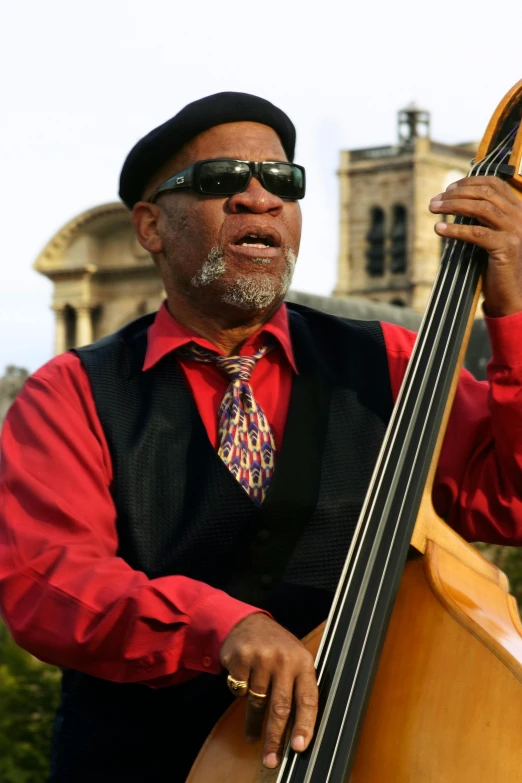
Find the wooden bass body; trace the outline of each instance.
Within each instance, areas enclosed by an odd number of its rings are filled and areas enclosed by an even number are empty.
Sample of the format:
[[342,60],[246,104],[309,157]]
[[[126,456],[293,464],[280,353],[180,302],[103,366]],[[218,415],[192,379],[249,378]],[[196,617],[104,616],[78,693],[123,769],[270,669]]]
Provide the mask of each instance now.
[[[313,748],[280,772],[266,770],[261,763],[262,742],[252,745],[243,740],[245,703],[240,698],[219,721],[203,747],[188,778],[188,783],[326,783],[394,783],[522,783],[522,627],[515,599],[509,595],[507,577],[456,534],[434,512],[431,497],[437,463],[480,291],[483,260],[457,242],[448,244],[367,497],[343,577],[341,593],[354,616],[344,617],[337,598],[324,633],[327,644],[320,646],[324,625],[304,639],[306,647],[316,655],[319,685],[338,702],[323,721],[330,734],[318,735]],[[494,175],[506,177],[518,198],[522,198],[522,79],[505,97],[491,119],[470,175]],[[365,690],[355,706],[357,686],[370,684],[376,670],[366,711]],[[331,645],[339,642],[338,659],[330,666]],[[355,717],[347,730],[349,709]],[[349,741],[342,750],[341,732]],[[391,614],[381,607],[388,600]],[[334,681],[338,671],[346,678]],[[374,643],[366,642],[374,632]]]
[[[413,540],[415,556],[405,566],[351,774],[349,783],[500,783],[522,781],[522,628],[515,599],[509,594],[506,576],[432,514],[416,526]],[[249,745],[243,738],[245,700],[238,699],[220,720],[202,748],[186,783],[276,783],[278,772],[261,767],[261,742]],[[321,641],[322,625],[304,639],[308,649],[315,654]]]

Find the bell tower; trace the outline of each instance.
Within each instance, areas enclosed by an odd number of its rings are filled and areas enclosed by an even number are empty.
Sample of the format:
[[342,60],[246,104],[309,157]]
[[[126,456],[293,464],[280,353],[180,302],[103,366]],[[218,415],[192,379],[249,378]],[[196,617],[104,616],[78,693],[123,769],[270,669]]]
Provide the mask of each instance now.
[[424,310],[440,261],[441,241],[432,228],[437,219],[429,212],[428,205],[431,198],[446,188],[448,184],[466,175],[477,146],[473,143],[450,145],[432,141],[430,129],[430,113],[412,103],[399,111],[397,117],[397,142],[386,146],[342,151],[339,171],[340,195],[340,248],[335,296],[363,296],[372,300],[409,307],[419,312]]
[[410,148],[414,148],[416,138],[430,138],[430,113],[419,107],[413,102],[398,112],[398,145],[403,149]]

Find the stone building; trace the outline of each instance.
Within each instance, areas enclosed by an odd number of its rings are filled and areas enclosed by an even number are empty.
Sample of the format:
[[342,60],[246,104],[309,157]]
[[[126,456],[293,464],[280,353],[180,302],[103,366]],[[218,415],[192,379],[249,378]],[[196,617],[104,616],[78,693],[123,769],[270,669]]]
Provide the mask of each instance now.
[[440,261],[442,244],[441,239],[433,230],[435,219],[428,209],[429,200],[452,182],[466,175],[477,147],[475,143],[449,145],[433,141],[430,136],[430,114],[411,104],[398,113],[398,142],[394,145],[342,151],[339,173],[340,191],[340,241],[338,263],[338,277],[334,295],[340,297],[356,295],[411,308],[418,312],[424,311]]
[[110,203],[96,207],[77,216],[60,229],[44,248],[34,263],[34,269],[48,277],[53,283],[52,308],[55,314],[55,354],[86,344],[116,330],[134,318],[157,309],[165,295],[161,282],[150,256],[137,242],[127,208],[122,203]]

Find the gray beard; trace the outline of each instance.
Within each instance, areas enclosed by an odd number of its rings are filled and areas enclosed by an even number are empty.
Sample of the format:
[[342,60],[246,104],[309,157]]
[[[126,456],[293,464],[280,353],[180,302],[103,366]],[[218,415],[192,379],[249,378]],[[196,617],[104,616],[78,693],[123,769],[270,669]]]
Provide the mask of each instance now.
[[[284,251],[285,265],[282,276],[279,280],[270,275],[262,277],[258,275],[253,278],[247,275],[240,275],[233,281],[220,288],[221,300],[226,303],[244,311],[254,311],[266,309],[276,301],[284,299],[292,279],[296,261],[296,256],[292,249],[288,248]],[[197,288],[207,286],[225,274],[226,270],[226,263],[224,259],[224,250],[220,247],[213,247],[207,258],[199,271],[191,280],[192,285]],[[271,263],[269,259],[263,258],[252,258],[249,262],[264,265]]]

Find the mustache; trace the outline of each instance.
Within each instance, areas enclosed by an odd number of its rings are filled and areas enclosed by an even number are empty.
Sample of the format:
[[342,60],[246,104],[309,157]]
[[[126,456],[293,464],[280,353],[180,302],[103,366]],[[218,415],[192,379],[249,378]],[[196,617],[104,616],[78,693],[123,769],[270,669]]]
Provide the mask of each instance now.
[[[223,246],[215,246],[210,251],[204,263],[201,268],[191,280],[192,285],[196,287],[202,287],[211,283],[215,280],[224,275],[226,271],[225,250]],[[292,274],[296,261],[296,256],[293,250],[287,247],[284,251],[284,255],[287,266],[291,266]],[[269,258],[261,257],[251,257],[248,262],[260,265],[269,265],[273,261]]]

